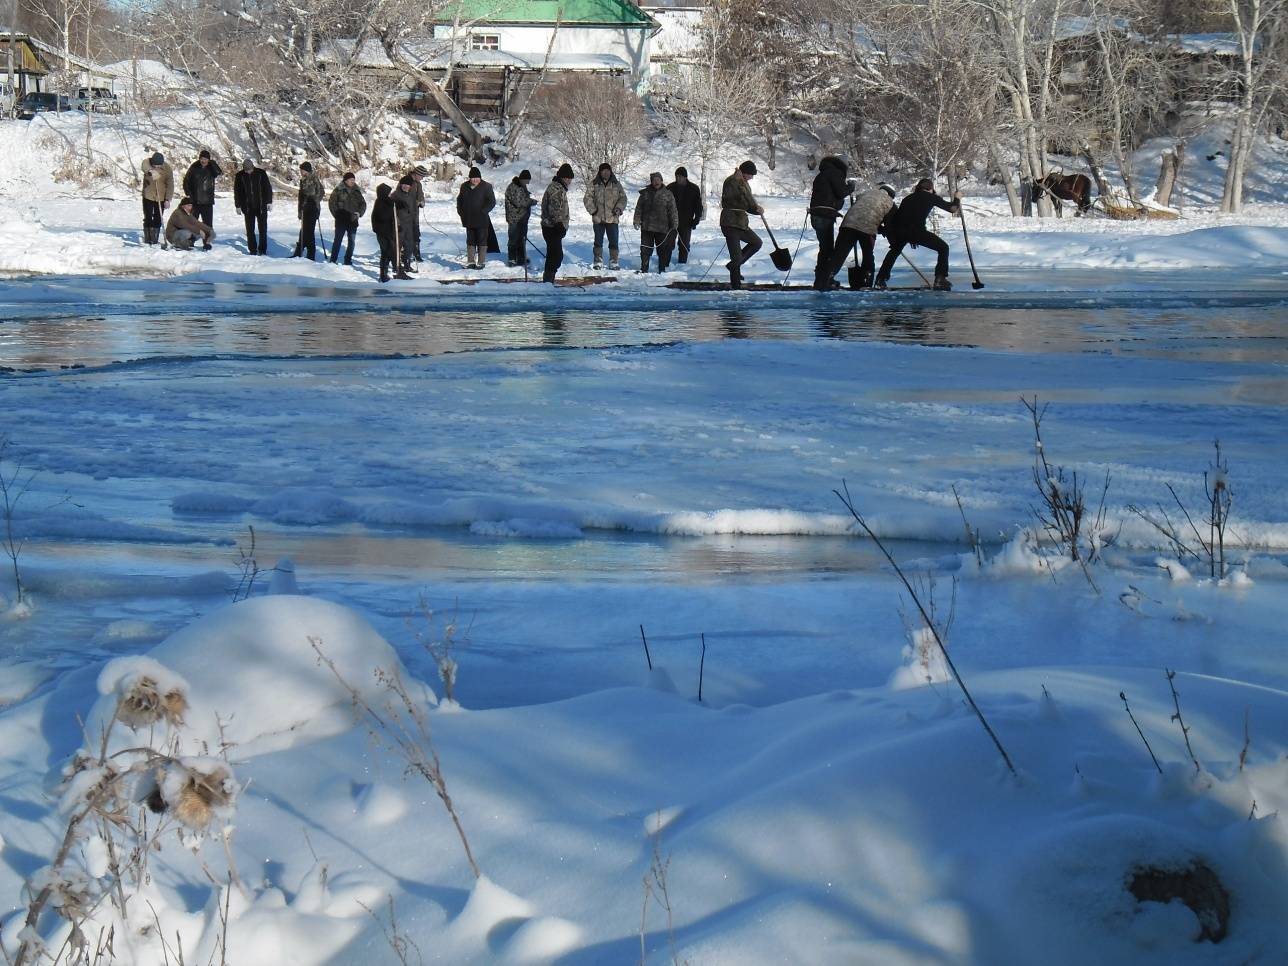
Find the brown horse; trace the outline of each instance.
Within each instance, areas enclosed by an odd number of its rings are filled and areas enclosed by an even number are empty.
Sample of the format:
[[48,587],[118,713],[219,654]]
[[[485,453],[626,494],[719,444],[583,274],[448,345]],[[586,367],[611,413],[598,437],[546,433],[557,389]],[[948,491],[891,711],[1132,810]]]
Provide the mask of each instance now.
[[1051,173],[1035,185],[1038,194],[1044,191],[1050,196],[1058,216],[1062,213],[1062,201],[1073,202],[1076,206],[1078,215],[1084,215],[1091,207],[1091,179],[1083,174],[1064,175],[1059,173]]

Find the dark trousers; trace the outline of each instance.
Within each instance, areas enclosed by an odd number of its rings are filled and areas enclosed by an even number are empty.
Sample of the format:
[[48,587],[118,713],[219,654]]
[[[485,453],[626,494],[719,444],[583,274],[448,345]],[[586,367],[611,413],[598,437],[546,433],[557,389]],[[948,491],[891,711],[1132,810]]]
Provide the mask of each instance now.
[[312,204],[305,204],[299,209],[300,219],[300,235],[295,252],[296,257],[307,253],[307,257],[311,260],[316,260],[316,231],[320,213],[320,206]]
[[[255,212],[248,210],[243,210],[248,252],[252,255],[265,255],[267,248],[267,210],[262,210]],[[256,231],[258,227],[258,236]]]
[[677,260],[678,264],[683,264],[687,263],[691,245],[690,243],[693,225],[685,224],[680,226],[677,232],[678,247]]
[[763,243],[759,236],[747,228],[723,227],[722,232],[726,240],[730,256],[730,273],[732,282],[741,282],[741,266],[745,263],[759,251]]
[[654,249],[656,249],[658,256],[659,273],[665,272],[670,263],[673,247],[672,239],[676,236],[674,231],[656,232],[644,230],[641,234],[640,263],[640,271],[647,271]]
[[145,244],[156,244],[159,239],[160,233],[163,227],[163,222],[160,202],[143,199],[142,203],[143,209],[145,236]]
[[816,263],[816,273],[825,271],[827,266],[831,263],[834,245],[835,220],[831,215],[823,216],[815,214],[810,216],[810,222],[815,232],[818,243],[818,255]]
[[344,263],[351,264],[358,223],[358,216],[345,212],[340,212],[335,219],[335,229],[330,260],[333,263],[337,262],[341,243],[347,236],[347,246]]
[[387,234],[378,234],[377,238],[380,248],[380,277],[382,281],[388,280],[390,268],[395,271],[399,270],[396,248],[396,242],[395,235],[391,232]]
[[607,238],[610,252],[617,252],[619,247],[619,224],[598,222],[593,224],[594,240],[594,249],[602,251],[604,239]]
[[508,226],[507,251],[508,261],[513,264],[527,264],[526,248],[530,214],[526,213],[518,221]]
[[860,273],[860,287],[866,287],[872,283],[875,265],[874,254],[875,236],[860,232],[855,229],[842,227],[838,234],[830,262],[825,270],[824,282],[830,282],[844,264],[857,243],[862,253]]
[[[200,221],[209,227],[213,229],[213,202],[205,204],[193,204],[194,212]],[[202,246],[207,249],[211,247],[209,241],[205,241]]]
[[901,237],[891,239],[889,250],[883,261],[877,278],[882,281],[888,280],[895,262],[906,246],[911,245],[927,248],[937,252],[935,277],[947,277],[949,269],[949,246],[940,237],[926,229],[922,228]]
[[411,249],[408,260],[409,262],[412,258],[419,263],[423,260],[421,250],[421,238],[420,211],[418,207],[415,221],[412,226],[411,239]]
[[557,272],[563,261],[563,240],[568,229],[561,225],[549,226],[542,224],[542,234],[547,246],[547,251],[543,274],[543,281],[554,283]]

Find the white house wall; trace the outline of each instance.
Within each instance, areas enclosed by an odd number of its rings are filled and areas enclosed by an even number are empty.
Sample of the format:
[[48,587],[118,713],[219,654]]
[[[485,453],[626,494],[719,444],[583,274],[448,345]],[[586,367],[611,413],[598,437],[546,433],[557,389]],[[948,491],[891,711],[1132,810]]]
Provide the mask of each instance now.
[[[618,58],[630,66],[632,83],[639,84],[649,73],[650,44],[648,30],[611,27],[565,26],[559,27],[551,53],[567,55],[610,55]],[[504,25],[478,24],[471,32],[499,35],[500,51],[518,54],[539,63],[548,49],[554,29],[554,25]],[[452,35],[450,26],[435,27],[435,37],[447,40]],[[461,49],[468,49],[468,38],[461,37]]]

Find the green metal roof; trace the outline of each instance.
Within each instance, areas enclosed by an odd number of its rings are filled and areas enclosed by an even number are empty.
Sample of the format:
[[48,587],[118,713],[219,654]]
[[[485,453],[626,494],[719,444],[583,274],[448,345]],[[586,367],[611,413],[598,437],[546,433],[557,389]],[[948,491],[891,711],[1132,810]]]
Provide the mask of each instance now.
[[458,12],[461,22],[553,24],[558,20],[565,24],[607,24],[641,28],[655,26],[655,20],[629,0],[460,0],[459,5],[448,5],[437,18],[438,23],[451,23]]

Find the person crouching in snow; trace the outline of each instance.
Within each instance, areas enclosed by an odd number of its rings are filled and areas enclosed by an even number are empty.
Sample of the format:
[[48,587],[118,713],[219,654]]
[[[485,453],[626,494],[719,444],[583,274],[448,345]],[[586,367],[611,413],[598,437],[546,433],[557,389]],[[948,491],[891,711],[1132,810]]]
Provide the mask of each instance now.
[[198,219],[194,213],[195,205],[191,198],[184,197],[171,215],[166,226],[165,235],[166,241],[176,249],[188,251],[193,250],[195,242],[202,239],[204,249],[208,250],[215,237],[214,230]]
[[377,187],[376,197],[371,216],[371,227],[377,238],[380,249],[380,282],[384,283],[389,280],[389,271],[391,267],[396,271],[395,278],[402,279],[410,278],[401,268],[402,262],[399,250],[399,235],[395,205],[391,196],[393,188],[387,184],[382,184]]
[[658,271],[663,274],[669,266],[673,246],[680,222],[677,205],[674,196],[667,188],[660,172],[650,174],[650,184],[640,192],[633,215],[633,226],[641,232],[640,262],[639,273],[648,273],[652,253],[656,247],[658,257]]
[[467,256],[467,269],[483,269],[490,244],[495,238],[489,215],[496,205],[495,193],[490,183],[483,181],[479,167],[471,167],[466,182],[461,185],[456,204],[458,215],[466,232]]
[[884,183],[855,197],[844,218],[829,262],[816,278],[815,288],[825,291],[835,288],[834,278],[857,243],[863,253],[857,288],[872,287],[875,264],[874,249],[876,234],[889,232],[891,215],[894,211],[895,188]]
[[933,289],[943,291],[951,290],[951,284],[948,279],[949,267],[949,247],[943,239],[926,229],[926,221],[932,208],[939,208],[955,215],[960,211],[960,195],[955,195],[951,203],[935,193],[933,180],[927,178],[918,182],[914,190],[900,203],[897,213],[893,216],[892,231],[888,236],[890,247],[875,280],[875,287],[880,290],[886,288],[894,263],[907,245],[928,247],[937,253]]
[[332,192],[327,205],[335,221],[335,230],[330,259],[333,264],[337,262],[341,242],[347,238],[347,246],[344,261],[344,265],[351,265],[356,233],[361,217],[366,212],[366,200],[356,183],[356,175],[351,172],[345,172],[341,182]]
[[531,178],[530,172],[525,169],[508,185],[504,198],[504,204],[508,233],[507,245],[508,265],[515,266],[527,264],[527,239],[531,210],[537,203],[530,193],[528,188]]

